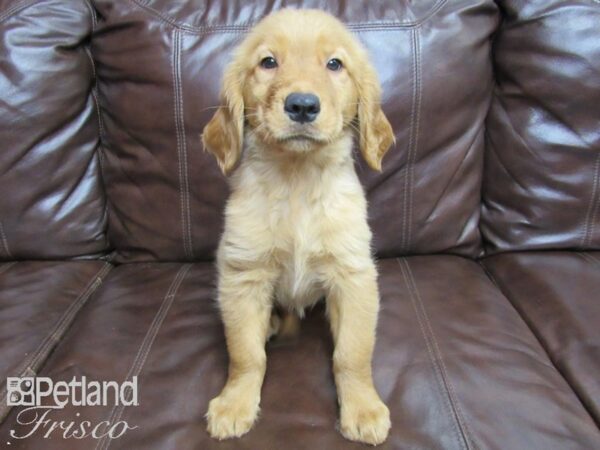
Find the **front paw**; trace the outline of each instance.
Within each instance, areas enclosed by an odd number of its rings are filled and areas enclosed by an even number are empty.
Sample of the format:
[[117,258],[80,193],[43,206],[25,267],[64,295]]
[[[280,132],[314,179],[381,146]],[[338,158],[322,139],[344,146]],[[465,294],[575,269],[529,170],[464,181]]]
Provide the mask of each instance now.
[[386,405],[377,398],[376,400],[366,401],[347,401],[342,403],[340,425],[342,435],[349,440],[361,442],[373,445],[377,445],[382,443],[386,440],[391,426],[389,410]]
[[237,398],[234,396],[225,396],[221,395],[210,401],[206,416],[208,424],[207,430],[212,437],[221,440],[236,437],[240,437],[246,433],[251,429],[257,418],[259,410],[259,401],[247,397],[241,396]]

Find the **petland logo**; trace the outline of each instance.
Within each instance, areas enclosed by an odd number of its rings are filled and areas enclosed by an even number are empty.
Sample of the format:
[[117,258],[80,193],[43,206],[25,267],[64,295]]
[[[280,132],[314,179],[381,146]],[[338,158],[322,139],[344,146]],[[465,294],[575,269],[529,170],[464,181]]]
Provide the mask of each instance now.
[[82,439],[90,437],[97,439],[115,439],[121,437],[129,430],[138,428],[122,420],[115,420],[118,416],[111,415],[110,419],[94,423],[89,420],[79,420],[81,413],[75,412],[76,420],[53,420],[52,412],[63,409],[68,405],[79,407],[111,407],[112,411],[129,406],[138,406],[138,381],[136,375],[129,381],[120,383],[113,381],[90,381],[84,376],[79,379],[75,377],[70,381],[54,381],[49,377],[7,377],[7,405],[26,407],[18,412],[16,419],[19,429],[10,429],[10,437],[14,439],[24,439],[39,433],[45,439],[52,437],[67,439]]

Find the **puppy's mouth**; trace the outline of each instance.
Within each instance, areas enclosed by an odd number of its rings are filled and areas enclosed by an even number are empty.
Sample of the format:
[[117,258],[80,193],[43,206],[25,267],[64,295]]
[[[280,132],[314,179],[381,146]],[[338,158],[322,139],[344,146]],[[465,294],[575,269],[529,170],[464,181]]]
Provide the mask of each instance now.
[[278,139],[281,142],[286,142],[311,143],[309,142],[316,143],[324,143],[325,141],[324,139],[316,137],[312,135],[306,134],[293,134],[285,136]]

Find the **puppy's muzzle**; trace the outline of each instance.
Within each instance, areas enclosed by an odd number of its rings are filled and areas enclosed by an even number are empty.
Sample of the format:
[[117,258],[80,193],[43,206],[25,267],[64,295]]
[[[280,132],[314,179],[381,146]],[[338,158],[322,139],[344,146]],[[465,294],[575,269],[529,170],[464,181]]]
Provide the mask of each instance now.
[[286,98],[284,104],[284,110],[292,121],[303,123],[311,122],[315,120],[320,111],[320,102],[319,97],[311,93],[291,93]]

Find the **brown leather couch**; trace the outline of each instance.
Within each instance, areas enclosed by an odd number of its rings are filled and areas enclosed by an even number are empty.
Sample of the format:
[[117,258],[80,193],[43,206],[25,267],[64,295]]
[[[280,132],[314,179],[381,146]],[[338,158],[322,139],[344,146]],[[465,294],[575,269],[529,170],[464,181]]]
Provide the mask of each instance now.
[[[260,421],[245,438],[219,443],[208,438],[203,417],[209,400],[218,393],[225,380],[227,359],[223,332],[215,304],[213,254],[219,238],[227,186],[213,159],[201,150],[199,135],[217,103],[221,71],[244,32],[262,16],[283,6],[325,8],[347,23],[368,47],[383,84],[385,110],[396,132],[397,144],[385,159],[383,173],[373,173],[357,158],[358,171],[367,192],[379,268],[382,302],[374,364],[375,385],[390,408],[393,426],[385,449],[600,449],[600,3],[596,0],[382,0],[378,1],[154,0],[0,0],[0,418],[0,447],[31,449],[357,449],[336,431],[337,407],[331,368],[332,345],[322,309],[317,308],[303,321],[299,339],[286,345],[269,345]],[[94,381],[138,378],[140,406],[68,407],[51,411],[51,423],[125,421],[134,428],[117,439],[64,437],[61,427],[44,437],[50,425],[21,440],[32,428],[20,407],[8,408],[6,376],[37,376],[59,381],[85,376]]]

